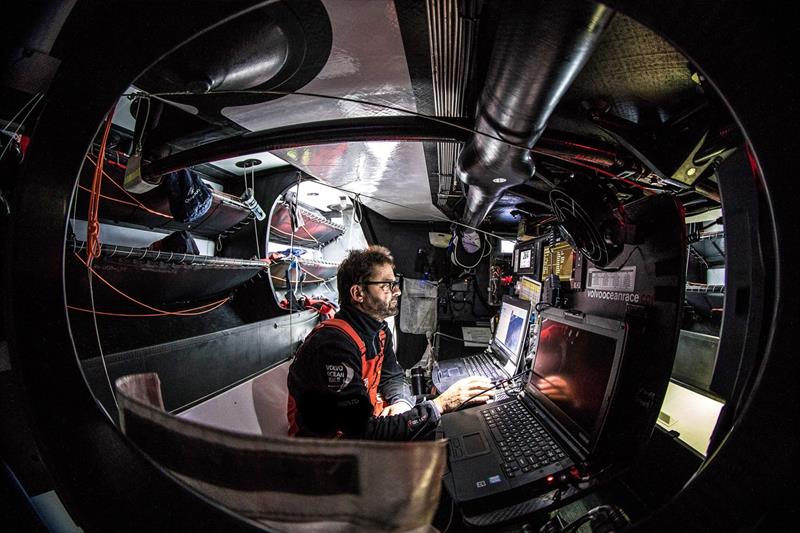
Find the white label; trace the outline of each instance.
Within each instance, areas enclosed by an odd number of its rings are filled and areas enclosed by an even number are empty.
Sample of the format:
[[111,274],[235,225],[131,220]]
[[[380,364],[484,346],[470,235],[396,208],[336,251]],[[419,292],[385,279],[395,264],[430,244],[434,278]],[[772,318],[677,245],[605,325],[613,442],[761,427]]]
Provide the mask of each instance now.
[[531,250],[522,250],[520,256],[520,262],[519,267],[520,269],[525,268],[530,268],[531,264]]
[[615,271],[605,271],[594,268],[589,268],[587,272],[587,281],[586,288],[590,289],[608,291],[625,292],[629,293],[634,292],[635,286],[636,270],[636,266],[628,266]]

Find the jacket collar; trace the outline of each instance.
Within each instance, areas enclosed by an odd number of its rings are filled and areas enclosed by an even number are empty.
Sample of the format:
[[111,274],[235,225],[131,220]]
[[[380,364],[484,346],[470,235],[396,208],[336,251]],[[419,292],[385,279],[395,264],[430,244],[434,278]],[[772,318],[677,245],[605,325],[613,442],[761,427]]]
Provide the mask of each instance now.
[[340,310],[336,313],[335,317],[347,321],[365,341],[370,341],[375,338],[379,331],[387,326],[385,321],[378,321],[349,304],[344,304]]

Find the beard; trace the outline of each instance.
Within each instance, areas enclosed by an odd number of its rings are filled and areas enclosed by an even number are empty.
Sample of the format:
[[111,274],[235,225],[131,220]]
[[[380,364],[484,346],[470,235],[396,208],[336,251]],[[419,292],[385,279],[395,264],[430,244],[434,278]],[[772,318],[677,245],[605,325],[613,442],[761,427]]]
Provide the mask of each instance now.
[[369,294],[366,294],[363,306],[365,311],[370,315],[379,320],[382,320],[398,313],[398,296],[393,296],[388,301],[376,298]]

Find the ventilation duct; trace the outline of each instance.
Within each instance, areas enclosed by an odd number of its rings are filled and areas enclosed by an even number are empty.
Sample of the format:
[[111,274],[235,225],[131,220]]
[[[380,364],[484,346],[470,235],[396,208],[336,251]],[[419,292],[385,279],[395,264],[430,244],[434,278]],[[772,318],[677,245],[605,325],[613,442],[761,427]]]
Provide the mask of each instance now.
[[463,221],[470,226],[478,226],[506,189],[525,182],[533,176],[535,167],[529,151],[539,139],[552,112],[590,56],[613,14],[612,10],[599,4],[586,2],[550,2],[544,1],[505,1],[500,7],[501,15],[485,83],[478,105],[475,129],[481,133],[472,136],[459,156],[457,174],[460,180],[469,187]]
[[[459,9],[459,0],[426,0],[432,73],[433,106],[435,115],[441,117],[466,117],[465,108],[465,95],[468,82],[470,67],[473,61],[472,55],[475,45],[475,18],[472,13],[462,14]],[[459,143],[445,142],[436,142],[439,187],[435,204],[446,213],[455,200],[462,198],[462,192],[458,181],[453,179],[456,161],[461,147]]]

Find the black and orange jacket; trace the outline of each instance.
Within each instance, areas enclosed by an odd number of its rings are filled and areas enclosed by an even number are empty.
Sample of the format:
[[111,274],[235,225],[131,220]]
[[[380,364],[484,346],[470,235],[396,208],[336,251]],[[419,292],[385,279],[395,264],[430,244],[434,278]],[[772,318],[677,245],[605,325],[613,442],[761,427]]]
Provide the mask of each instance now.
[[[290,435],[326,437],[336,436],[377,440],[406,440],[423,438],[437,426],[440,415],[433,402],[424,402],[416,406],[404,378],[404,372],[398,363],[392,345],[392,335],[385,322],[380,322],[350,306],[346,305],[336,314],[334,319],[323,322],[307,336],[290,367],[287,380],[289,395],[287,410]],[[402,414],[389,417],[376,416],[383,407],[404,401],[413,408]]]

